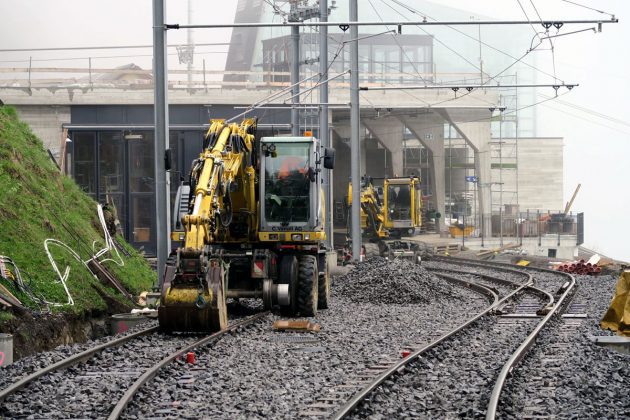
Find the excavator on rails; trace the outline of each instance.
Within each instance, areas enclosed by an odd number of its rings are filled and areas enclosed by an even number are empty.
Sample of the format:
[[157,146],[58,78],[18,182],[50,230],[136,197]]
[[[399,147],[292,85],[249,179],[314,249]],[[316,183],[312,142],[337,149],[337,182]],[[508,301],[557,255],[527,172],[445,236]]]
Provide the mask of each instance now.
[[[363,251],[366,257],[379,255],[390,259],[399,258],[412,259],[418,263],[419,247],[417,243],[401,240],[403,233],[411,237],[421,225],[421,209],[422,201],[419,178],[413,177],[384,179],[382,194],[382,199],[370,176],[364,176],[361,180],[360,204],[361,208],[360,217],[362,236],[366,241],[363,246]],[[351,231],[352,183],[349,183],[347,200],[348,204],[348,232]],[[348,234],[347,249],[351,249],[350,235]]]
[[332,253],[325,246],[325,196],[322,190],[322,173],[334,167],[334,149],[322,147],[318,139],[311,136],[299,137],[256,137],[256,119],[245,119],[238,125],[217,119],[211,121],[200,156],[193,162],[188,185],[180,187],[175,206],[181,229],[172,231],[172,240],[182,242],[168,260],[162,280],[158,317],[160,328],[165,331],[214,332],[228,327],[226,298],[262,299],[265,308],[276,308],[286,315],[314,316],[318,309],[327,309],[330,297],[330,282],[327,259]]

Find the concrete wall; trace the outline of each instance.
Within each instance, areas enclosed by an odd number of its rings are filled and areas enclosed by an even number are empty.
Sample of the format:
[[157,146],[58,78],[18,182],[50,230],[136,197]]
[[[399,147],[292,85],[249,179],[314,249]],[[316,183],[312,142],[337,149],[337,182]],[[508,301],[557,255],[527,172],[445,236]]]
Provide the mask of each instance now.
[[[531,209],[552,210],[560,210],[564,209],[563,194],[563,138],[518,138],[518,197],[521,210]],[[504,169],[502,176],[505,190],[514,190],[516,172],[510,169]],[[498,182],[498,170],[493,170],[493,182]],[[511,194],[504,194],[504,203],[508,204]]]
[[21,105],[15,107],[20,118],[30,126],[33,131],[43,142],[45,148],[50,149],[58,162],[61,152],[62,124],[70,123],[71,115],[70,106],[31,105]]
[[[557,260],[572,260],[578,257],[578,247],[576,244],[576,237],[571,235],[562,235],[560,245],[558,245],[558,237],[555,235],[545,235],[540,238],[540,246],[538,238],[522,238],[522,244],[521,249],[526,252],[522,258],[527,259],[528,256],[539,256],[548,257],[550,249],[555,251]],[[499,238],[494,238],[485,238],[484,243],[484,247],[481,247],[481,240],[477,238],[466,239],[466,247],[472,250],[486,250],[500,248]],[[515,244],[519,243],[520,238],[506,237],[503,240],[504,244]]]

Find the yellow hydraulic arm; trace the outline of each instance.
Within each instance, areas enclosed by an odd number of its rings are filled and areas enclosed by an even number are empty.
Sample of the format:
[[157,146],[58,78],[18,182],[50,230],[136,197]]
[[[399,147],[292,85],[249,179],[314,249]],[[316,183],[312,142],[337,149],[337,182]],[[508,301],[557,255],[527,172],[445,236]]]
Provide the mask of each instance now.
[[211,120],[211,125],[206,136],[209,145],[201,154],[192,172],[197,181],[194,189],[193,208],[192,213],[182,216],[182,221],[185,231],[184,249],[199,251],[207,244],[218,241],[232,241],[236,239],[230,237],[228,227],[232,221],[235,205],[240,211],[244,210],[251,216],[248,221],[249,229],[249,237],[254,238],[256,234],[255,215],[256,211],[255,188],[255,172],[252,162],[254,136],[250,133],[255,129],[256,119],[246,119],[240,124],[227,124],[221,119]]
[[[366,185],[361,188],[361,226],[365,229],[368,234],[376,239],[384,239],[389,237],[389,232],[384,226],[384,215],[383,208],[378,198],[377,192],[370,181],[366,181]],[[349,182],[348,191],[348,205],[352,206],[352,184]]]

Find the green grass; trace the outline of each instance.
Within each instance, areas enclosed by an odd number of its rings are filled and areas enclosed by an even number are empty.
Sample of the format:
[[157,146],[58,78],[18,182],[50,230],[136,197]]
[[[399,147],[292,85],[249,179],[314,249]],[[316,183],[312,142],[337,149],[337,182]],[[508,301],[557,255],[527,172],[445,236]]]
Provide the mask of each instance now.
[[8,312],[0,311],[0,323],[1,323],[12,320],[15,317],[10,313]]
[[[26,279],[27,272],[32,280],[32,289],[50,301],[66,302],[66,295],[49,261],[44,249],[44,239],[53,238],[68,244],[84,261],[91,257],[93,240],[102,245],[103,237],[96,211],[96,202],[82,192],[72,179],[60,173],[50,159],[41,142],[32,132],[27,124],[20,122],[13,107],[2,106],[0,110],[0,254],[10,256],[19,267]],[[61,272],[69,265],[71,269],[67,284],[75,302],[75,306],[62,306],[59,310],[77,313],[85,313],[95,310],[107,310],[108,304],[101,295],[108,295],[121,302],[125,302],[115,289],[103,285],[91,275],[89,271],[62,248],[53,245],[50,250]],[[137,294],[150,288],[156,276],[144,260],[132,247],[125,243],[126,248],[133,256],[123,258],[125,264],[122,268],[110,262],[104,263],[131,293]],[[26,296],[18,295],[27,306],[36,307]]]

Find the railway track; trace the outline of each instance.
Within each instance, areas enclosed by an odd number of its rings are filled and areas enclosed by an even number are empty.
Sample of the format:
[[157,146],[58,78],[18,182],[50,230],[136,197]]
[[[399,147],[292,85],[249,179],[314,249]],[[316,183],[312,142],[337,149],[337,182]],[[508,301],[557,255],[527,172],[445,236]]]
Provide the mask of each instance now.
[[[570,276],[544,270],[526,270],[484,262],[437,258],[434,272],[444,279],[458,279],[491,290],[495,297],[492,304],[456,328],[443,333],[428,344],[409,348],[409,355],[401,360],[393,358],[375,366],[351,384],[361,389],[349,398],[333,391],[330,397],[324,396],[303,415],[314,417],[328,417],[339,419],[350,416],[361,417],[377,414],[388,416],[416,416],[439,417],[458,416],[495,418],[501,393],[507,377],[534,342],[535,338],[562,306],[563,302],[572,290],[575,280]],[[445,373],[447,385],[439,389],[439,383],[444,381],[436,376],[435,364],[452,364],[459,369],[460,374]],[[435,397],[430,390],[421,391],[428,383],[433,390],[442,389],[441,395]],[[495,359],[473,369],[478,358]],[[456,393],[463,384],[470,389],[463,389],[464,395]],[[510,280],[509,277],[518,277],[519,281]],[[481,400],[486,406],[478,406]],[[331,414],[332,407],[338,408]],[[462,266],[470,268],[462,271]]]
[[[488,306],[488,299],[492,299],[490,290],[483,296],[466,287],[454,286],[445,281],[440,281],[420,267],[405,261],[389,262],[379,258],[357,267],[354,276],[333,280],[333,298],[329,310],[320,312],[315,320],[321,327],[320,333],[280,332],[271,329],[271,323],[279,317],[273,315],[242,334],[221,340],[209,354],[200,354],[196,367],[172,364],[155,379],[156,387],[146,387],[127,409],[125,417],[143,418],[148,416],[226,418],[294,418],[311,409],[323,392],[332,388],[350,390],[350,384],[340,384],[341,378],[356,378],[387,355],[398,355],[400,346],[421,342],[435,328],[449,329],[482,307]],[[411,285],[418,285],[423,294],[407,293]],[[230,398],[212,398],[209,404],[208,396],[230,395]]]
[[630,414],[630,402],[623,398],[627,391],[627,379],[630,375],[630,356],[595,345],[588,336],[605,336],[610,333],[599,329],[599,322],[608,307],[610,296],[606,291],[615,284],[617,278],[577,276],[578,286],[576,292],[568,300],[562,316],[553,319],[538,337],[537,344],[508,379],[499,400],[500,414],[504,417],[529,419],[552,418],[628,418]]
[[188,335],[169,335],[159,334],[156,325],[94,347],[27,375],[0,391],[0,400],[3,404],[0,416],[12,417],[26,417],[33,415],[40,417],[75,417],[106,417],[110,419],[118,419],[133,396],[164,367],[192,350],[201,348],[215,342],[225,335],[252,324],[269,312],[263,312],[241,319],[234,320],[225,330],[200,338]]
[[[0,414],[8,417],[51,416],[53,412],[68,416],[111,418],[174,417],[309,417],[328,418],[361,417],[376,414],[392,417],[408,416],[441,417],[455,416],[484,417],[495,387],[500,397],[503,384],[495,385],[496,373],[502,369],[513,370],[523,351],[509,364],[517,349],[529,340],[541,321],[555,314],[568,293],[567,277],[509,266],[449,259],[423,263],[435,275],[452,284],[450,294],[456,289],[461,297],[438,300],[438,292],[430,292],[428,303],[389,305],[367,290],[364,295],[377,303],[347,300],[354,293],[344,289],[346,297],[333,299],[331,310],[322,313],[317,320],[323,327],[319,335],[273,332],[268,322],[278,318],[270,314],[254,326],[229,336],[213,345],[211,352],[198,352],[196,365],[173,362],[191,348],[203,346],[218,340],[219,336],[204,337],[205,343],[191,337],[179,337],[171,347],[165,345],[142,365],[120,369],[114,362],[132,358],[133,351],[123,345],[117,353],[113,344],[108,346],[105,367],[99,367],[100,356],[74,357],[86,363],[58,367],[83,381],[70,387],[52,373],[45,373],[28,386],[5,398],[5,409]],[[411,276],[411,266],[393,264],[371,274],[375,282],[390,270],[398,277]],[[449,393],[473,410],[467,412],[448,401]],[[452,364],[463,373],[458,376],[451,372],[441,373],[444,367]],[[231,395],[223,398],[208,400],[208,395]],[[439,390],[439,402],[434,400],[432,389]],[[58,399],[71,406],[61,410]],[[428,284],[437,285],[434,276],[429,276]],[[409,388],[418,394],[409,401]],[[399,349],[410,354],[402,360]],[[490,349],[485,343],[491,341],[498,343]],[[36,397],[46,390],[48,399]],[[80,395],[79,389],[88,390],[88,396]],[[420,408],[410,405],[410,401],[420,402]],[[392,410],[387,401],[399,406]],[[396,299],[396,291],[387,299]],[[484,360],[491,354],[494,360]],[[234,330],[243,326],[235,323]]]

